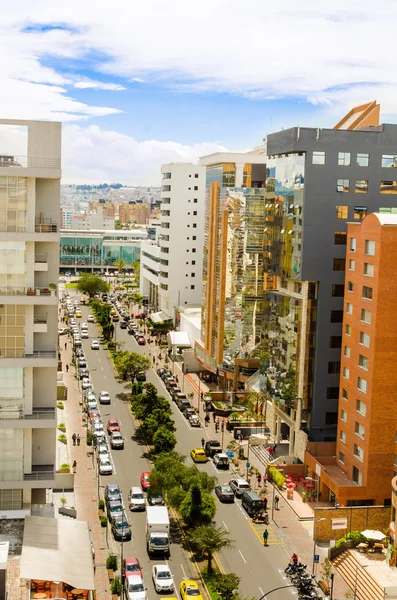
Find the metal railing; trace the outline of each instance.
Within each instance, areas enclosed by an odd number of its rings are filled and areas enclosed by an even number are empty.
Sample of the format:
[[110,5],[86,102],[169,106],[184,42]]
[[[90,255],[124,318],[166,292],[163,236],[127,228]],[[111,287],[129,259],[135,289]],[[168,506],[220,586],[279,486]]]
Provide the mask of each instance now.
[[[47,295],[47,296],[51,295],[51,290],[47,287],[37,287],[31,288],[27,286],[7,286],[3,287],[0,287],[0,295],[11,296],[22,296],[27,295],[31,296],[38,295]],[[54,294],[56,296],[56,290]]]
[[20,405],[20,406],[11,407],[6,407],[0,408],[0,420],[16,420],[25,419],[29,420],[50,419],[52,420],[55,419],[55,408],[49,407],[33,408],[32,414],[25,414],[24,406]]
[[35,225],[35,232],[42,233],[53,233],[58,231],[58,225],[54,223],[50,223],[36,222]]
[[55,470],[54,465],[32,465],[32,472],[23,474],[24,481],[39,481],[50,480],[55,479]]
[[25,358],[34,358],[32,359],[39,358],[56,358],[57,356],[57,351],[55,350],[33,350],[33,352],[29,353],[25,352],[24,355]]
[[14,406],[4,407],[0,409],[0,420],[12,420],[10,419],[16,420],[23,419],[24,413],[24,409],[22,405],[18,406]]
[[55,419],[55,408],[49,407],[41,407],[37,408],[33,408],[33,410],[32,414],[26,415],[25,414],[25,418],[29,420],[40,419]]
[[48,319],[47,315],[34,315],[34,324],[47,324],[48,320]]
[[23,155],[0,155],[0,167],[35,168],[57,168],[59,169],[61,165],[60,158],[56,157],[43,157]]

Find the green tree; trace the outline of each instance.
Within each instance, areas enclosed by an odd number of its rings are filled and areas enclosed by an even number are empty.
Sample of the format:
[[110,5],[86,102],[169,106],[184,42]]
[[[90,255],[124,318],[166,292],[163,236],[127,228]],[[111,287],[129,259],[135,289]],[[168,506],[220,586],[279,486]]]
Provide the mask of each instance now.
[[140,281],[140,261],[134,261],[131,266],[134,273],[135,277],[137,281]]
[[119,258],[114,261],[114,266],[119,270],[117,271],[122,272],[125,267],[126,267],[127,263],[123,259]]
[[110,287],[100,276],[88,273],[83,273],[80,277],[77,283],[76,288],[82,293],[87,294],[92,299],[96,294],[101,293],[107,293]]
[[123,225],[121,221],[120,220],[116,220],[115,223],[115,229],[117,230],[121,230],[123,227]]
[[230,600],[235,597],[238,587],[240,583],[241,579],[237,574],[233,573],[223,574],[217,573],[212,575],[209,583],[211,588],[218,593],[222,600]]
[[228,536],[228,532],[221,528],[222,527],[217,528],[211,525],[202,525],[191,532],[190,539],[192,544],[199,553],[207,558],[207,572],[212,573],[212,560],[214,553],[218,552],[224,548],[232,547],[233,543]]
[[175,425],[169,414],[166,413],[160,409],[155,409],[152,414],[147,416],[144,420],[142,427],[146,440],[150,443],[154,440],[154,436],[160,427],[164,427],[168,431],[172,433],[176,431]]
[[120,352],[115,361],[115,366],[118,373],[122,378],[123,380],[127,380],[128,377],[130,377],[134,380],[137,374],[142,371],[146,371],[151,368],[151,363],[148,357],[135,352]]
[[214,517],[216,512],[216,505],[214,497],[206,492],[202,491],[200,484],[196,481],[191,487],[182,501],[179,508],[179,511],[185,523],[190,526],[196,526],[210,523]]
[[164,453],[173,450],[176,445],[177,440],[174,434],[170,431],[168,427],[161,425],[157,430],[153,437],[154,450],[156,454]]

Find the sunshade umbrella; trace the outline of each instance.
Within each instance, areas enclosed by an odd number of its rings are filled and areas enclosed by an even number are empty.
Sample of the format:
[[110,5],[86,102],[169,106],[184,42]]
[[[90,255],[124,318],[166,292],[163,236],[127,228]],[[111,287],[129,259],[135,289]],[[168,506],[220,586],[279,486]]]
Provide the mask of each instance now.
[[364,537],[371,540],[376,540],[380,541],[384,539],[386,536],[385,534],[378,530],[366,530],[361,532]]

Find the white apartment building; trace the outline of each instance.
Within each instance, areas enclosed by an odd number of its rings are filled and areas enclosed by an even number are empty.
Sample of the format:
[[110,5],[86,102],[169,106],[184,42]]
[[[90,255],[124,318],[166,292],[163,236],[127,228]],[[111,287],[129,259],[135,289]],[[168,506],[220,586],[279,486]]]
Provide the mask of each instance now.
[[114,230],[115,226],[115,218],[103,214],[103,208],[98,206],[97,212],[82,215],[78,215],[74,214],[71,219],[71,223],[70,228],[74,230],[78,229],[81,230],[90,230],[94,229],[101,230]]
[[201,303],[201,289],[204,227],[205,187],[206,168],[192,163],[171,163],[162,166],[161,207],[161,226],[158,243],[144,242],[141,248],[141,293],[149,298],[149,304],[169,318],[174,318],[175,307]]
[[[58,280],[59,262],[60,183],[61,173],[61,124],[52,122],[1,120],[0,125],[0,517],[10,517],[29,513],[32,504],[44,504],[46,500],[46,489],[54,487],[56,467],[56,406],[58,354],[57,349],[58,299],[55,291],[50,291],[50,285]],[[13,149],[13,132],[25,131],[27,138],[25,154],[16,155]]]

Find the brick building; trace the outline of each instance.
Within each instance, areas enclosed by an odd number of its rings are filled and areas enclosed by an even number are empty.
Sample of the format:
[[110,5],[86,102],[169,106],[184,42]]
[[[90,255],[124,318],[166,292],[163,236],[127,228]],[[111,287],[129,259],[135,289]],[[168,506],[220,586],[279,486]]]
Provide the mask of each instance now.
[[119,209],[119,219],[121,223],[126,224],[133,222],[140,224],[146,224],[151,215],[150,214],[150,205],[146,203],[134,203],[132,204],[120,204]]

